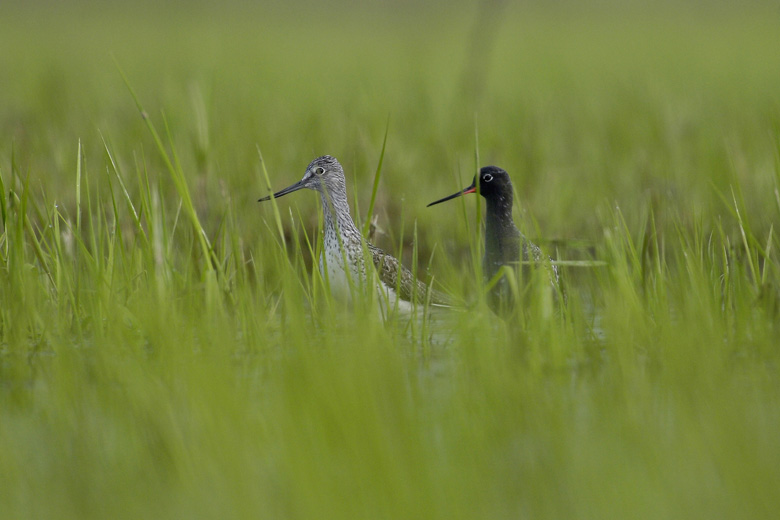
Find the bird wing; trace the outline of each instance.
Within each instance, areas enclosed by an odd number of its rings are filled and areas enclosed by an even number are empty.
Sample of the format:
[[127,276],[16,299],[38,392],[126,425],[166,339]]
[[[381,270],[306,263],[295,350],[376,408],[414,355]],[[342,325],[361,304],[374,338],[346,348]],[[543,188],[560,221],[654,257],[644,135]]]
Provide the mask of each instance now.
[[425,303],[427,295],[430,290],[430,303],[441,306],[453,306],[454,302],[444,294],[431,288],[417,278],[394,257],[373,245],[368,244],[368,248],[371,254],[380,279],[384,284],[396,290],[401,299],[411,302],[415,301],[419,304]]

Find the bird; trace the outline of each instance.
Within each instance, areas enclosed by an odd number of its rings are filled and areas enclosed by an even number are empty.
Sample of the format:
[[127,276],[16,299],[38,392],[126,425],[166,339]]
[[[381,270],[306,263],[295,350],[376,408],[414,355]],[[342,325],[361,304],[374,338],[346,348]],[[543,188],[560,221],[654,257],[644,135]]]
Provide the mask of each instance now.
[[324,155],[312,160],[300,181],[271,195],[260,198],[258,202],[267,201],[305,188],[317,191],[320,195],[323,214],[323,247],[320,259],[320,270],[327,279],[333,296],[351,298],[352,286],[365,286],[370,279],[366,266],[366,257],[370,258],[377,273],[380,308],[385,315],[396,309],[403,314],[411,314],[417,305],[423,309],[426,302],[435,307],[452,307],[452,300],[446,295],[435,290],[416,278],[411,271],[402,265],[396,258],[365,240],[352,219],[347,199],[345,174],[342,166],[334,156]]
[[509,310],[513,307],[514,301],[510,284],[505,276],[498,275],[504,266],[512,266],[523,265],[523,273],[526,278],[529,274],[529,262],[541,266],[545,264],[549,267],[551,282],[555,290],[560,287],[560,282],[558,269],[539,247],[530,241],[517,227],[512,218],[513,198],[514,194],[509,174],[502,168],[495,166],[486,166],[481,168],[469,186],[451,195],[430,203],[428,207],[471,193],[480,193],[486,200],[485,237],[485,249],[483,261],[483,273],[485,282],[489,284],[494,283],[488,295],[488,302],[493,310],[499,312]]

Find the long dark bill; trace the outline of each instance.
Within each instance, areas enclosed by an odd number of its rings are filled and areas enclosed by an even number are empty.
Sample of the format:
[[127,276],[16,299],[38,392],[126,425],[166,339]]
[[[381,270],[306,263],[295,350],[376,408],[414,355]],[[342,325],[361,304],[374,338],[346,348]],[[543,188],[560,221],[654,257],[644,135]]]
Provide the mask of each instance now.
[[426,206],[429,207],[452,199],[466,194],[475,193],[476,191],[476,186],[473,182],[471,185],[456,193],[433,202]]
[[271,199],[271,197],[276,198],[278,198],[289,193],[305,188],[302,180],[296,183],[275,193],[271,196],[271,195],[258,199],[258,202],[267,201]]

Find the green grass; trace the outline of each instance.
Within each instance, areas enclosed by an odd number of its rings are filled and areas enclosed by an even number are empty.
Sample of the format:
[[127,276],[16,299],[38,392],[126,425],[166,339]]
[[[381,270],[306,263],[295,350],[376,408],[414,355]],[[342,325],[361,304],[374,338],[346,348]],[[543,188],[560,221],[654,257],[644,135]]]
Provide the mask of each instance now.
[[[486,8],[345,3],[328,10],[313,2],[296,6],[111,5],[75,2],[65,6],[6,5],[0,18],[0,464],[0,518],[774,518],[780,506],[780,351],[780,246],[776,224],[780,211],[780,42],[775,5],[646,8],[608,2],[596,7],[527,5]],[[358,225],[367,230],[366,214],[377,217],[374,242],[468,305],[470,310],[427,323],[382,323],[374,301],[351,307],[331,298],[317,269],[320,213],[314,193],[299,193],[261,206],[256,199],[299,180],[310,159],[328,152],[344,164]],[[514,179],[518,225],[559,259],[605,262],[603,266],[563,268],[570,305],[554,314],[532,283],[525,306],[504,322],[490,313],[479,294],[480,202],[472,196],[428,209],[424,205],[467,185],[478,164],[504,166]]]

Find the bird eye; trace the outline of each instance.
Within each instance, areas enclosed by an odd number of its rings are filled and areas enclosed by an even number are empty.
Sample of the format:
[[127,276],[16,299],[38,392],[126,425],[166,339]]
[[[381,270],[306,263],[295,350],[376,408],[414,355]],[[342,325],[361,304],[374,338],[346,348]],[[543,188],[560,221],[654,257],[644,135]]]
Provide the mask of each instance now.
[[325,171],[324,168],[320,167],[316,167],[314,170],[314,173],[318,175],[322,175]]
[[493,176],[490,174],[486,174],[483,176],[483,180],[486,182],[490,182],[493,180]]

